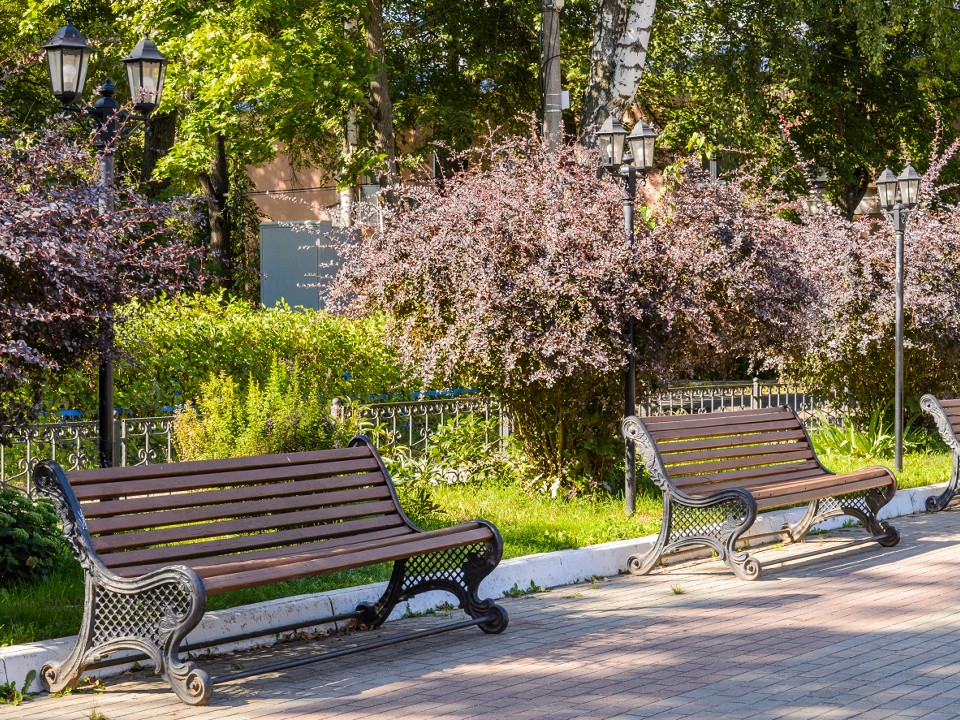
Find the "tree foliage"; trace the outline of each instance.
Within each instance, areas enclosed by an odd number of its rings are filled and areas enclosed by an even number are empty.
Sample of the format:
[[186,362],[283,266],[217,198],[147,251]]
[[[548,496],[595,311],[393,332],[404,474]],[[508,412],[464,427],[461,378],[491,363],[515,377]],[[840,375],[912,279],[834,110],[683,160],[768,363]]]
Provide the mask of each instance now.
[[[895,239],[891,223],[881,217],[849,221],[839,213],[828,208],[821,214],[803,216],[803,222],[785,228],[794,235],[787,240],[804,248],[803,266],[816,288],[816,301],[798,321],[802,341],[793,354],[779,354],[786,372],[820,390],[852,403],[854,410],[866,418],[878,407],[890,406],[894,391],[895,275]],[[914,406],[922,393],[953,394],[960,390],[960,330],[960,207],[944,199],[937,175],[960,148],[960,141],[954,141],[947,149],[933,152],[921,191],[921,206],[907,222],[904,269],[905,394]]]
[[[934,102],[947,123],[960,117],[960,15],[946,4],[914,0],[889,4],[870,0],[775,0],[768,2],[733,0],[659,0],[647,66],[638,97],[645,114],[663,128],[661,142],[681,150],[696,133],[706,137],[707,150],[728,148],[760,154],[783,168],[793,164],[792,150],[782,141],[780,116],[785,118],[805,157],[829,177],[828,195],[850,218],[878,170],[900,155],[903,142],[914,157],[925,157],[932,141],[934,122],[927,103]],[[806,191],[799,177],[793,175],[794,189]]]

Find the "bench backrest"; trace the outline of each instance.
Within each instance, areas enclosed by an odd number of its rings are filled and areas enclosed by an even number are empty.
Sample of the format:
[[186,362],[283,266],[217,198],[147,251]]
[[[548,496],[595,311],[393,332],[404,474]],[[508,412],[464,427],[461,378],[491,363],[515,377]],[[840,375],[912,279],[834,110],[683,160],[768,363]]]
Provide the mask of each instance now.
[[112,569],[136,567],[139,571],[153,566],[260,549],[281,548],[321,542],[334,544],[361,533],[381,538],[415,531],[399,507],[394,491],[374,450],[364,443],[347,448],[269,456],[68,472],[67,478],[80,503],[93,544],[103,563]]
[[650,437],[654,440],[668,478],[675,487],[688,494],[704,494],[735,487],[747,489],[780,478],[799,479],[827,474],[816,459],[808,437],[797,416],[789,407],[709,413],[683,416],[654,416],[640,419]]

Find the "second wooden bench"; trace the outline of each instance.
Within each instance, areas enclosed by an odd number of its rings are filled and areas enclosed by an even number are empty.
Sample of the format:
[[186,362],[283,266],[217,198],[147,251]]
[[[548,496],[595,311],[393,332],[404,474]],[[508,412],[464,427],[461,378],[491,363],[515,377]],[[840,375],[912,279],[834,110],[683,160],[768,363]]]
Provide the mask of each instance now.
[[644,556],[630,557],[630,571],[642,575],[653,569],[665,554],[701,546],[711,547],[739,578],[758,579],[762,570],[758,561],[736,545],[756,520],[757,511],[807,504],[807,512],[798,523],[780,529],[785,542],[801,541],[814,525],[830,517],[848,515],[860,520],[873,539],[887,548],[900,542],[897,529],[877,518],[877,513],[896,493],[895,477],[886,467],[875,467],[844,474],[832,474],[819,463],[807,434],[795,412],[786,407],[679,416],[627,417],[622,424],[626,439],[633,441],[652,480],[663,492],[663,519],[656,545]]

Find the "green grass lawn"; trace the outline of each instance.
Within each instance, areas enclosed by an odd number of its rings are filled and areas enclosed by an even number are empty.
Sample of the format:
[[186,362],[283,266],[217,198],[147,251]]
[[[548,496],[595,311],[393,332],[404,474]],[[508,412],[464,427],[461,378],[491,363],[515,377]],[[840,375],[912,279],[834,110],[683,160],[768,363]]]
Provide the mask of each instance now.
[[[428,529],[477,518],[489,520],[499,528],[505,543],[505,557],[514,557],[648,535],[658,531],[662,508],[658,491],[645,485],[641,491],[636,515],[626,518],[621,498],[552,498],[547,495],[527,493],[515,485],[503,486],[444,485],[433,488],[432,498],[442,512],[417,521]],[[76,634],[80,624],[83,600],[83,579],[79,566],[69,557],[61,569],[43,582],[29,587],[0,589],[0,646]],[[208,598],[208,609],[219,609],[304,593],[309,593],[385,580],[389,577],[389,565],[383,565],[212,596]],[[899,479],[901,489],[943,482],[950,477],[951,455],[943,454],[905,455],[904,470]],[[820,458],[831,471],[843,472],[878,464],[892,465],[892,460],[880,461],[834,455],[824,452]]]

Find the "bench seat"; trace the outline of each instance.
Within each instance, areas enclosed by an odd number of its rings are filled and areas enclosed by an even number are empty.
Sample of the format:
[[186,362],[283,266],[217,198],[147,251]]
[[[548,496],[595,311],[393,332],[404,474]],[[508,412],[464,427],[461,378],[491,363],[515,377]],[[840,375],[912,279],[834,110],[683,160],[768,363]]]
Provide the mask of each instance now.
[[623,422],[623,433],[636,447],[651,478],[664,494],[664,517],[657,543],[647,556],[631,558],[630,569],[637,574],[649,572],[667,553],[702,545],[712,546],[737,575],[746,579],[758,579],[762,568],[748,553],[736,551],[736,544],[755,520],[757,511],[808,504],[808,512],[799,524],[781,529],[786,540],[801,540],[813,525],[829,517],[845,514],[858,518],[880,544],[896,544],[900,538],[895,529],[877,519],[876,512],[893,497],[897,487],[893,474],[885,467],[874,467],[843,474],[830,473],[821,465],[796,412],[786,407],[680,416],[628,417]]
[[491,600],[479,600],[478,585],[497,565],[502,555],[502,538],[490,523],[480,520],[423,532],[405,516],[386,468],[367,438],[357,437],[347,448],[269,456],[65,472],[52,460],[39,464],[33,478],[36,488],[55,502],[68,544],[85,571],[87,585],[84,618],[75,650],[65,663],[43,667],[42,675],[53,692],[75,683],[85,667],[102,657],[125,649],[145,652],[184,702],[204,704],[210,695],[212,681],[192,662],[179,661],[180,643],[203,616],[208,595],[392,562],[394,570],[386,591],[378,601],[359,606],[352,616],[362,625],[375,627],[384,622],[397,603],[427,590],[448,590],[480,628],[489,634],[503,631],[508,621],[506,612]]

